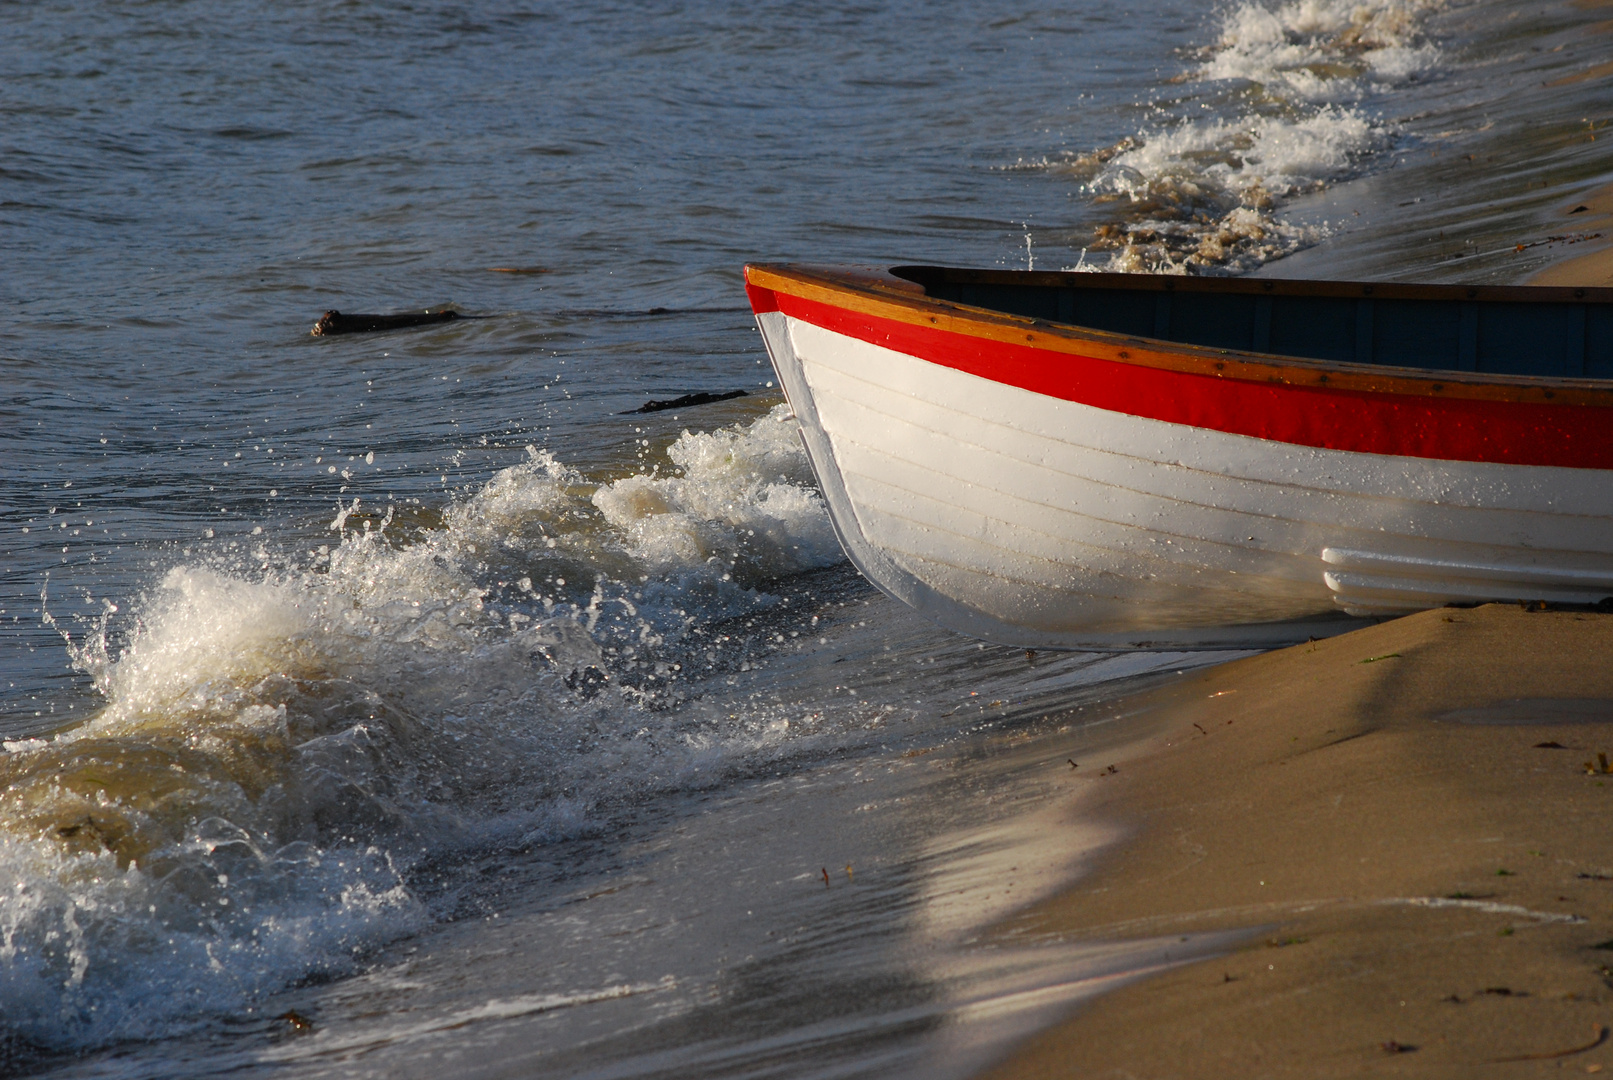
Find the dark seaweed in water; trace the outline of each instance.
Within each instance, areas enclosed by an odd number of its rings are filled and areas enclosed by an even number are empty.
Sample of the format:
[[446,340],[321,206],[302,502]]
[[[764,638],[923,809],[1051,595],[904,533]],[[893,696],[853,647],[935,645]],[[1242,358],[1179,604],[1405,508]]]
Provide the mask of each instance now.
[[383,315],[371,314],[345,314],[336,310],[327,310],[310,331],[313,336],[331,336],[345,334],[377,332],[436,324],[462,318],[456,311],[448,310],[435,312],[403,313]]
[[698,392],[686,394],[672,399],[650,401],[636,409],[626,411],[623,415],[652,413],[713,403],[747,396],[747,390],[734,390],[721,393]]

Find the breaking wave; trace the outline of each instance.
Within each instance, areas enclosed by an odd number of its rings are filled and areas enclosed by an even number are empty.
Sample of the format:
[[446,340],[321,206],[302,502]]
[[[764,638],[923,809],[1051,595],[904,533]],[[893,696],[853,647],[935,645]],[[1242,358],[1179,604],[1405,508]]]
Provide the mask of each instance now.
[[[412,874],[423,861],[498,844],[531,846],[596,829],[613,805],[695,782],[736,764],[786,753],[809,728],[728,700],[718,716],[696,707],[700,684],[759,664],[784,641],[791,601],[778,582],[843,560],[785,405],[742,427],[683,435],[667,449],[667,470],[594,482],[538,448],[441,513],[396,505],[377,515],[354,500],[330,524],[340,538],[289,558],[262,547],[171,568],[150,593],[69,644],[75,663],[92,674],[106,703],[86,722],[51,737],[10,742],[0,763],[0,1034],[12,1043],[54,1051],[175,1033],[226,1015],[250,1015],[255,999],[296,979],[345,973],[378,945],[429,922],[439,899]],[[122,647],[110,645],[116,618],[127,620]]]
[[1318,232],[1279,221],[1277,211],[1288,200],[1360,172],[1394,138],[1393,124],[1381,118],[1370,103],[1438,68],[1442,53],[1423,38],[1422,26],[1441,0],[1290,0],[1275,4],[1244,0],[1222,15],[1217,41],[1198,56],[1196,66],[1179,80],[1195,88],[1185,99],[1158,108],[1171,116],[1116,144],[1057,164],[1080,176],[1093,200],[1115,217],[1095,230],[1090,249],[1101,254],[1097,268],[1125,271],[1243,272],[1319,240]]

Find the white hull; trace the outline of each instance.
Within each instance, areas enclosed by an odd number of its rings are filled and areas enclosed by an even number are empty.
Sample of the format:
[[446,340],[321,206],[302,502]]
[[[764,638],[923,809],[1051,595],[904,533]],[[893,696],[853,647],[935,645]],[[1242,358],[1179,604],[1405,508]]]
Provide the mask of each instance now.
[[1144,418],[1054,398],[926,361],[773,311],[757,316],[770,355],[795,412],[843,544],[855,564],[882,589],[944,625],[978,638],[1025,647],[1118,647],[1262,643],[1295,640],[1326,630],[1328,614],[1393,614],[1445,604],[1513,599],[1593,604],[1613,594],[1613,487],[1605,470],[1428,459],[1314,448]]

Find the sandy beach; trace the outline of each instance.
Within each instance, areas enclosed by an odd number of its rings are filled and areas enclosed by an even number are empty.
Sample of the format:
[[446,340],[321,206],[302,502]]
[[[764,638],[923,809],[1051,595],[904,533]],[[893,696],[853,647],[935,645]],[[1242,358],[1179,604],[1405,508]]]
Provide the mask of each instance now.
[[1150,749],[1109,774],[1106,762],[1077,763],[1094,775],[1087,813],[1135,827],[1133,838],[1107,851],[1073,889],[1000,928],[1012,937],[1142,938],[1248,928],[1245,948],[1128,985],[1028,1043],[990,1077],[1322,1077],[1367,1074],[1467,1077],[1613,1071],[1613,1049],[1603,1026],[1613,1020],[1613,849],[1607,826],[1613,783],[1599,755],[1613,750],[1613,615],[1490,607],[1435,610],[1226,665],[1125,703],[1126,710],[1153,711],[1162,733]]

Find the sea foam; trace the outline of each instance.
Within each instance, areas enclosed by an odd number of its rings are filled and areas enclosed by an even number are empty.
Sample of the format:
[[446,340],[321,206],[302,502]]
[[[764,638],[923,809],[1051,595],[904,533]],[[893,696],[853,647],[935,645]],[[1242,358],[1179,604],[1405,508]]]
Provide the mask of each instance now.
[[727,574],[736,571],[747,580],[760,580],[830,565],[844,558],[818,492],[787,405],[781,405],[747,429],[683,435],[668,451],[680,476],[634,476],[600,488],[591,499],[609,523],[624,533],[633,556],[658,572],[702,566],[715,560]]
[[1118,210],[1117,220],[1098,229],[1093,249],[1110,253],[1106,268],[1125,271],[1204,272],[1245,271],[1319,240],[1318,232],[1283,222],[1277,213],[1286,200],[1358,173],[1394,141],[1394,124],[1381,118],[1370,102],[1438,69],[1443,54],[1422,36],[1426,17],[1441,6],[1437,0],[1300,0],[1275,4],[1244,0],[1222,15],[1217,38],[1184,79],[1200,88],[1187,105],[1204,103],[1203,118],[1177,106],[1177,119],[1161,121],[1111,147],[1075,158],[1072,165],[1099,202]]
[[378,946],[433,919],[432,896],[412,876],[414,865],[502,844],[539,844],[596,829],[617,804],[709,779],[723,768],[787,753],[805,729],[778,722],[769,707],[726,704],[719,719],[682,705],[685,684],[755,664],[784,634],[720,629],[784,610],[777,588],[792,575],[843,560],[787,409],[783,405],[741,427],[679,436],[660,469],[596,482],[538,448],[435,516],[344,504],[329,525],[340,538],[290,560],[258,547],[233,562],[176,564],[125,610],[121,647],[110,615],[70,647],[106,701],[86,722],[52,737],[10,742],[0,763],[0,1034],[11,1041],[56,1051],[174,1033],[226,1016],[249,1017],[262,995],[301,977],[349,972]]

